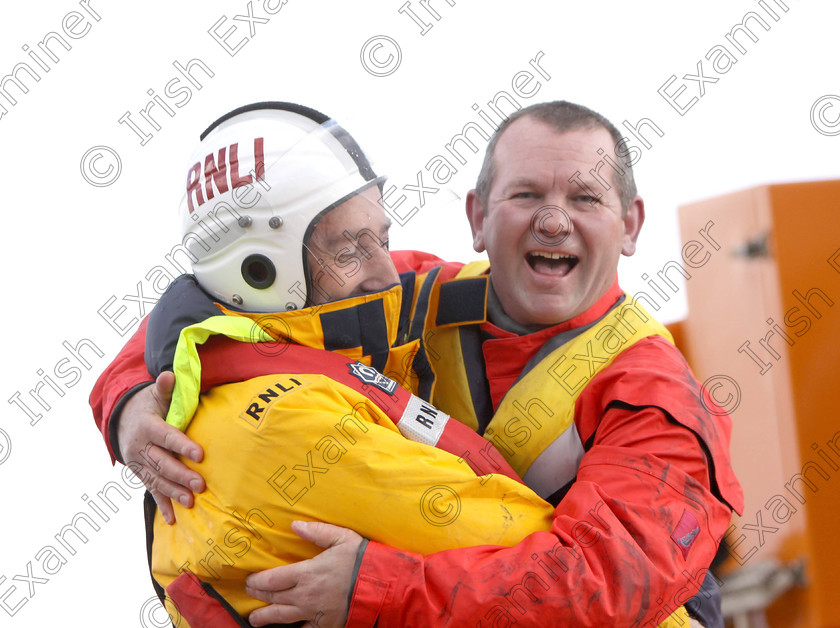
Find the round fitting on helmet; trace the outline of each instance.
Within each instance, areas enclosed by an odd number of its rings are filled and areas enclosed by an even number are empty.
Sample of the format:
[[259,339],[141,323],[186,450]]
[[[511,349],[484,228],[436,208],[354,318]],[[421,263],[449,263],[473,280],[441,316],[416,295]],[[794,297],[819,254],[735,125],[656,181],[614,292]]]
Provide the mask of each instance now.
[[252,254],[245,258],[242,263],[241,270],[242,277],[249,286],[259,290],[264,290],[269,288],[274,284],[276,277],[276,270],[271,260],[264,255],[260,254]]

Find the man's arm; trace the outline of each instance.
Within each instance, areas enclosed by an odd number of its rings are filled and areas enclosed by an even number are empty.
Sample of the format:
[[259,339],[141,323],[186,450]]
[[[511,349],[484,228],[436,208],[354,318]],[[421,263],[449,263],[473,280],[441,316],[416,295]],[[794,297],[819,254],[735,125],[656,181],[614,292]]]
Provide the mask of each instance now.
[[148,318],[141,320],[139,327],[119,353],[98,378],[90,394],[89,401],[96,424],[104,439],[113,464],[117,460],[123,462],[116,437],[116,430],[122,408],[132,396],[152,383],[155,378],[150,375],[146,367],[144,356],[145,335]]
[[730,511],[691,475],[677,466],[705,468],[705,456],[693,436],[683,428],[671,424],[660,410],[649,408],[638,410],[610,409],[602,427],[613,428],[631,423],[651,440],[672,444],[674,455],[669,459],[642,452],[630,442],[620,447],[607,433],[585,455],[576,481],[557,508],[550,533],[534,533],[514,548],[477,547],[452,550],[427,556],[405,553],[373,542],[366,549],[356,583],[348,625],[371,625],[366,621],[354,622],[355,618],[377,617],[380,626],[419,625],[433,620],[438,625],[464,625],[515,619],[519,626],[542,626],[548,618],[558,625],[656,625],[697,591],[729,522]]
[[[366,549],[355,584],[348,625],[453,625],[511,623],[540,626],[548,620],[557,625],[655,625],[698,590],[720,539],[730,522],[730,505],[740,509],[739,492],[725,482],[728,460],[715,454],[721,447],[708,444],[712,436],[728,443],[727,418],[709,416],[686,381],[678,360],[673,357],[658,387],[683,386],[674,403],[657,398],[665,407],[678,406],[683,421],[689,422],[686,412],[707,424],[707,434],[695,424],[690,430],[661,408],[612,402],[617,381],[627,388],[618,397],[653,396],[648,369],[632,369],[632,355],[661,354],[662,343],[656,341],[629,352],[609,377],[596,378],[587,389],[588,403],[599,407],[578,426],[587,449],[576,480],[557,508],[550,532],[534,533],[514,548],[470,547],[421,556],[371,542]],[[282,570],[295,570],[296,586],[285,593],[284,604],[296,603],[321,573],[304,563],[252,575],[249,584],[256,590],[272,590],[272,579],[285,580]],[[347,587],[352,574],[334,572],[334,586]],[[261,610],[260,622],[284,617],[270,615],[274,606]],[[310,618],[327,608],[308,608]]]
[[425,273],[435,267],[444,265],[446,262],[440,258],[432,254],[413,250],[400,250],[398,251],[391,251],[390,254],[398,273],[413,271],[419,274]]

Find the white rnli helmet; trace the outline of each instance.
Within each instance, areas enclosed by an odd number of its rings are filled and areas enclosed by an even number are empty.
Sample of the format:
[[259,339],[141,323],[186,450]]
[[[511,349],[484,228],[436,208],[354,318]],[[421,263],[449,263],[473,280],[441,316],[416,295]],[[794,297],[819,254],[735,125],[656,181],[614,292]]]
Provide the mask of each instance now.
[[305,245],[319,217],[373,184],[382,184],[356,142],[343,128],[321,112],[291,103],[271,102],[248,105],[222,116],[204,132],[187,171],[185,191],[180,207],[184,245],[192,256],[194,273],[201,286],[219,300],[247,311],[268,312],[304,308],[310,299]]

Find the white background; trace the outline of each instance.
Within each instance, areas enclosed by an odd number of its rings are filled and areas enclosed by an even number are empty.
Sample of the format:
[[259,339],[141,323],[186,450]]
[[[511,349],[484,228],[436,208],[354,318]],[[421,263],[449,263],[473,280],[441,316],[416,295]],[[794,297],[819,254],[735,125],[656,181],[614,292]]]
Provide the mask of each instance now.
[[[648,213],[637,256],[621,263],[621,284],[631,293],[645,287],[640,277],[681,256],[675,210],[683,203],[762,183],[837,178],[840,137],[818,133],[811,121],[811,106],[823,96],[839,94],[837,30],[840,6],[832,1],[787,0],[788,13],[772,0],[764,2],[781,16],[773,23],[757,2],[567,2],[431,0],[439,21],[414,2],[410,7],[434,26],[425,34],[394,2],[289,1],[275,16],[266,16],[260,0],[253,1],[253,15],[268,18],[233,58],[206,32],[225,15],[232,45],[248,35],[248,23],[229,20],[248,9],[245,1],[119,3],[114,0],[90,0],[101,19],[35,82],[23,74],[29,93],[6,86],[18,101],[0,120],[0,181],[2,185],[3,353],[2,399],[28,398],[41,369],[54,378],[64,397],[44,387],[43,395],[51,407],[34,426],[19,407],[4,403],[0,425],[0,539],[0,593],[11,606],[28,596],[28,585],[14,575],[45,576],[37,555],[76,514],[84,511],[101,524],[54,575],[34,588],[34,596],[12,617],[0,608],[0,625],[160,626],[165,616],[146,603],[153,595],[146,568],[140,490],[132,489],[111,466],[86,401],[96,377],[125,341],[97,312],[112,296],[127,309],[119,320],[124,326],[139,314],[138,304],[122,297],[135,294],[140,281],[146,297],[155,297],[144,277],[178,241],[176,209],[189,155],[202,129],[227,110],[257,100],[287,100],[308,104],[337,118],[363,145],[396,186],[416,183],[416,173],[476,116],[472,104],[485,104],[540,52],[549,77],[523,105],[554,98],[586,103],[618,124],[650,117],[665,134],[645,133],[653,146],[643,151],[635,173]],[[404,226],[393,229],[392,248],[423,248],[449,259],[474,259],[461,202],[479,170],[478,154]],[[681,117],[656,91],[674,74],[687,90],[679,99],[684,106],[698,90],[698,83],[681,79],[750,11],[757,11],[771,25],[756,44],[741,38],[748,51]],[[5,3],[0,21],[0,77],[25,60],[37,69],[22,47],[33,48],[79,4],[50,0],[33,3]],[[155,111],[161,128],[146,145],[117,119],[127,112],[140,121],[139,111],[177,75],[172,62],[184,63],[198,57],[215,73],[213,79],[193,71],[204,88],[192,92],[191,100],[170,117]],[[390,76],[372,76],[359,61],[364,42],[378,35],[388,35],[401,46],[401,64]],[[105,145],[121,159],[121,174],[110,186],[96,188],[83,178],[79,163],[88,148]],[[61,342],[75,343],[87,338],[106,354],[101,359],[86,349],[91,366],[71,388],[52,371],[67,354]],[[93,497],[110,481],[122,486],[130,500],[110,494],[118,511],[104,524],[81,497]],[[685,300],[680,291],[657,313],[666,322],[685,316]],[[823,113],[822,130],[839,130],[840,98]],[[714,76],[704,58],[703,72]]]

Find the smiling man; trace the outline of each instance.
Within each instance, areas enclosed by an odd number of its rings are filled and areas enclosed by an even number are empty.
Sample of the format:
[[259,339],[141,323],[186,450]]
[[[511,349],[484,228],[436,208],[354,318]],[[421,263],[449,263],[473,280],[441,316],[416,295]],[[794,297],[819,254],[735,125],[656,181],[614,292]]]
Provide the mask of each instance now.
[[480,178],[478,188],[467,196],[467,213],[473,232],[475,250],[487,251],[492,270],[491,282],[506,315],[522,326],[546,326],[569,320],[589,309],[613,284],[620,254],[632,255],[644,218],[644,208],[641,198],[634,196],[629,203],[622,203],[617,186],[598,194],[592,190],[603,188],[593,180],[589,185],[580,176],[591,177],[588,173],[601,149],[614,143],[608,131],[602,128],[556,132],[550,124],[531,117],[524,117],[508,128],[495,145],[491,188]]
[[[346,593],[352,594],[347,626],[504,625],[648,626],[663,620],[673,606],[687,602],[700,587],[733,511],[742,509],[743,495],[729,463],[728,448],[731,420],[717,408],[705,408],[699,385],[665,329],[618,287],[617,266],[620,255],[632,255],[644,220],[644,203],[637,194],[630,166],[605,159],[623,140],[614,126],[596,112],[568,102],[553,102],[522,109],[502,124],[490,142],[476,188],[467,195],[467,211],[477,252],[486,250],[491,264],[451,264],[423,254],[394,255],[400,269],[424,272],[430,295],[424,337],[435,377],[430,399],[481,433],[498,448],[530,487],[556,507],[550,531],[531,534],[513,548],[485,546],[449,550],[424,556],[370,542],[362,553],[351,592],[346,587],[354,566],[329,549],[314,559],[249,576],[249,593],[273,604],[251,615],[253,624],[341,616]],[[323,546],[352,547],[362,542],[354,532],[330,526],[312,538]],[[687,607],[707,625],[723,626],[715,603],[702,593]],[[599,173],[609,162],[611,178]]]

